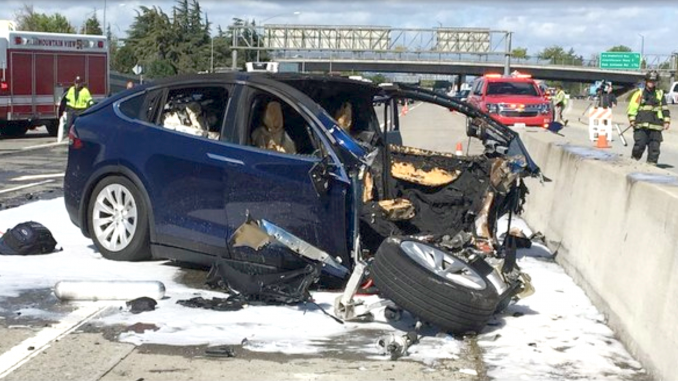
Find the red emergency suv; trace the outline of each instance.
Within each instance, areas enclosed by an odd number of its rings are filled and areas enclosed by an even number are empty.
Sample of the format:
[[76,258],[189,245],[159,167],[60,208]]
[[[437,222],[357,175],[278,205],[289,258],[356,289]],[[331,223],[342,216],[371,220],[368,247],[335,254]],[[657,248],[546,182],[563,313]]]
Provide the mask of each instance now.
[[550,101],[546,99],[544,94],[536,82],[529,75],[517,74],[506,76],[498,74],[488,74],[476,79],[472,85],[472,89],[467,101],[484,111],[488,112],[494,119],[506,125],[547,127],[553,121],[552,107]]

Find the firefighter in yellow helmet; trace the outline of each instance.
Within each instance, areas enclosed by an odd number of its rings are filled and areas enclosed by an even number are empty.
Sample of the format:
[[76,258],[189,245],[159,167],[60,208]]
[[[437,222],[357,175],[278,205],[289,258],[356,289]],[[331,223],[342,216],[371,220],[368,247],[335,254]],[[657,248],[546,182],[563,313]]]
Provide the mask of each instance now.
[[651,165],[656,165],[660,154],[660,145],[663,139],[662,134],[662,130],[668,130],[670,125],[670,113],[662,90],[656,88],[659,77],[658,72],[653,70],[647,73],[645,77],[645,87],[636,91],[632,96],[629,104],[627,112],[630,124],[634,129],[634,144],[631,157],[636,160],[640,160],[647,146],[648,150],[647,159],[647,163]]
[[66,132],[76,117],[94,103],[91,94],[85,85],[84,85],[79,76],[74,79],[74,84],[68,90],[65,97],[67,117],[66,126]]

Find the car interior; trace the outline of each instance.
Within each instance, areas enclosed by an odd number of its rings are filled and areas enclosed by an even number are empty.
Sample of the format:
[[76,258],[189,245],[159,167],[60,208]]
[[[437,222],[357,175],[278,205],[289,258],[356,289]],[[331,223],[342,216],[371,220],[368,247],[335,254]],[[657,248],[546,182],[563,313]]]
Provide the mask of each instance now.
[[247,145],[263,149],[273,150],[284,153],[303,155],[313,155],[317,148],[317,144],[312,137],[313,133],[305,119],[287,103],[272,95],[261,93],[254,97],[250,109],[249,131]]
[[158,123],[165,128],[214,140],[219,140],[229,94],[224,87],[191,87],[170,90],[167,96],[167,100],[163,106]]

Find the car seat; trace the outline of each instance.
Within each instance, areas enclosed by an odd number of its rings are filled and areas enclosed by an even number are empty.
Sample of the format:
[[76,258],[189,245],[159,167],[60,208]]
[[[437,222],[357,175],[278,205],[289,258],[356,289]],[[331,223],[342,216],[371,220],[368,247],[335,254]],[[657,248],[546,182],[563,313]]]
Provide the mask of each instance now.
[[255,147],[287,153],[296,154],[297,150],[294,142],[285,131],[282,109],[280,103],[276,101],[272,101],[267,104],[262,117],[262,125],[253,131],[251,138],[252,143]]

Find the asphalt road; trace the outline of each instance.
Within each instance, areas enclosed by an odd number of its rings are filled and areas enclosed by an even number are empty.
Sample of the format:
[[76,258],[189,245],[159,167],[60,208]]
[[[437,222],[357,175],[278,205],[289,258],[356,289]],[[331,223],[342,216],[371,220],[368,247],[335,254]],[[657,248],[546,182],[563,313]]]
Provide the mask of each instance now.
[[[589,139],[589,121],[585,112],[591,102],[580,100],[573,100],[568,107],[564,114],[564,118],[569,120],[568,125],[561,131],[563,144],[569,144],[578,145],[586,147],[595,147],[596,142]],[[661,146],[661,153],[658,166],[667,170],[673,173],[678,173],[678,105],[670,105],[669,108],[672,114],[673,120],[671,128],[663,133],[663,142]],[[616,154],[625,159],[630,159],[631,150],[634,144],[633,135],[633,130],[631,129],[624,133],[628,146],[624,146],[621,141],[616,130],[613,129],[613,140],[611,144],[611,148],[604,149],[604,151]],[[617,107],[613,109],[613,123],[618,124],[622,131],[628,127],[628,121],[626,114],[627,103],[622,102]],[[645,162],[646,158],[646,153],[640,161]]]
[[[204,357],[205,346],[132,345],[114,340],[120,331],[129,327],[99,328],[86,324],[51,343],[50,347],[7,376],[6,380],[40,380],[54,378],[64,380],[175,380],[198,379],[283,379],[296,378],[326,380],[351,379],[373,379],[486,380],[481,350],[473,337],[462,341],[463,350],[457,358],[441,361],[434,366],[415,361],[372,361],[344,354],[340,351],[318,355],[285,355],[238,350],[238,358],[221,359]],[[36,130],[22,139],[0,140],[0,159],[3,163],[0,175],[0,202],[3,208],[17,206],[39,198],[53,198],[61,195],[62,178],[58,175],[65,170],[67,145],[35,147],[55,141]],[[405,145],[451,152],[461,143],[463,150],[475,154],[483,149],[476,140],[469,141],[464,133],[465,119],[460,115],[443,108],[427,105],[415,104],[409,106],[409,113],[401,118],[402,136]],[[33,337],[54,322],[41,318],[16,315],[13,311],[34,308],[50,311],[65,311],[72,307],[58,303],[49,290],[37,290],[17,297],[0,300],[0,353],[6,353],[27,339]],[[205,275],[204,271],[182,269],[181,281],[198,289]],[[586,134],[583,127],[572,124],[564,132],[564,140],[573,142]],[[55,181],[12,190],[17,187],[47,180]],[[577,109],[573,108],[569,113],[575,115]]]
[[[96,327],[85,323],[74,331],[52,342],[49,347],[6,376],[3,380],[39,380],[48,379],[71,380],[171,380],[204,379],[273,380],[288,379],[294,375],[304,378],[329,380],[346,379],[376,379],[407,380],[425,378],[431,380],[473,380],[484,375],[484,366],[474,339],[461,340],[462,353],[459,357],[439,362],[434,367],[417,361],[385,362],[359,358],[340,349],[335,352],[316,355],[294,355],[264,353],[237,348],[238,358],[222,359],[205,357],[205,346],[134,345],[116,341],[117,335],[128,327]],[[54,144],[55,138],[47,136],[46,131],[38,129],[21,138],[0,140],[0,158],[3,162],[0,173],[0,210],[15,207],[40,199],[48,199],[62,196],[63,176],[67,161],[67,143]],[[71,311],[74,307],[60,303],[49,290],[40,289],[11,298],[0,298],[0,372],[13,357],[3,360],[1,356],[34,350],[33,346],[17,347],[21,342],[44,334],[43,328],[59,326],[58,322],[52,321],[47,317],[25,316],[12,311],[37,309],[42,311],[64,313]],[[181,270],[181,282],[199,289],[204,287],[205,271],[186,268]],[[10,228],[0,221],[0,232]],[[377,338],[364,338],[372,343]],[[356,345],[351,342],[339,345]]]
[[61,196],[63,187],[63,174],[66,168],[67,154],[67,142],[56,143],[56,138],[48,135],[43,127],[28,132],[23,138],[0,139],[0,160],[1,164],[0,179],[0,210],[20,205],[28,201],[40,198],[51,198]]

